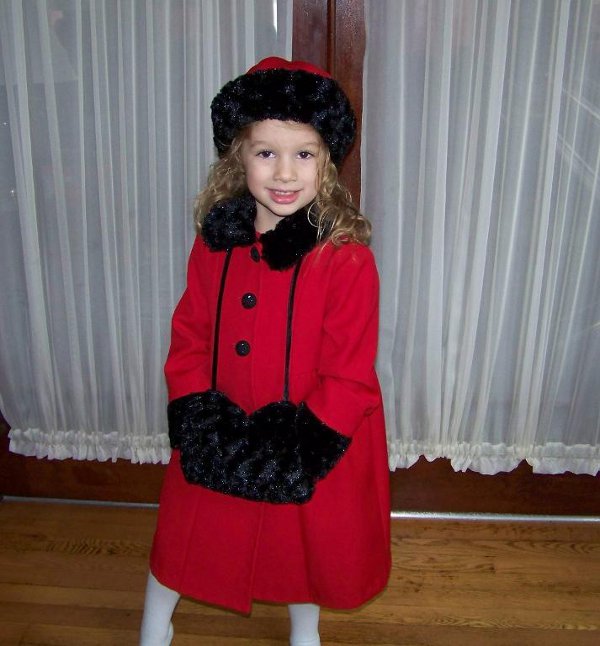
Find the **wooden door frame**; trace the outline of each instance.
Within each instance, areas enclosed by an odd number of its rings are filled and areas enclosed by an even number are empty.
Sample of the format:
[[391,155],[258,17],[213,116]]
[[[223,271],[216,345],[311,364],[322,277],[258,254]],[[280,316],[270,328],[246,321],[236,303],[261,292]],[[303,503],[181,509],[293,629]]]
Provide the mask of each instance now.
[[348,96],[354,110],[358,124],[357,135],[352,147],[340,169],[340,178],[350,191],[356,204],[360,203],[360,147],[361,143],[360,130],[362,115],[362,75],[365,46],[364,0],[294,0],[294,24],[292,50],[294,59],[308,61],[325,69],[338,81]]

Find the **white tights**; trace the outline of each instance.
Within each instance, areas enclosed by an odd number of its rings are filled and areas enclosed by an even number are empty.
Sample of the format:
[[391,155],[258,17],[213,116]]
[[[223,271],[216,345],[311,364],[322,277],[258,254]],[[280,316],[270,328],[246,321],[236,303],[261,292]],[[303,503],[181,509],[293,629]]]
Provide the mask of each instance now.
[[290,641],[290,646],[320,646],[320,639],[318,630],[319,622],[320,607],[317,605],[307,603],[303,604],[290,604],[288,608],[291,626]]
[[[150,572],[147,582],[144,610],[140,633],[140,646],[170,646],[173,635],[172,615],[180,598],[178,593],[163,585]],[[291,625],[290,646],[320,646],[320,640],[318,631],[320,607],[313,604],[290,604],[288,607]]]
[[140,646],[170,646],[173,635],[173,627],[171,621],[172,615],[180,598],[180,594],[162,584],[149,572],[146,589],[144,610],[140,633]]

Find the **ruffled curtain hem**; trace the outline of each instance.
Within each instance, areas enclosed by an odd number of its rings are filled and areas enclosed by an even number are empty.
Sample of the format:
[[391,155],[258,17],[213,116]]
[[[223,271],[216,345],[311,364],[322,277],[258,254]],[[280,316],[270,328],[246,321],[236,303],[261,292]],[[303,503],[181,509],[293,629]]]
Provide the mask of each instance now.
[[168,464],[171,452],[168,434],[164,433],[151,436],[123,435],[116,432],[103,434],[84,431],[57,431],[49,433],[36,429],[11,429],[9,433],[9,450],[17,454],[53,460],[75,459],[80,460],[115,461],[120,458],[136,463]]
[[[548,474],[558,474],[567,472],[596,476],[600,471],[600,447],[589,445],[566,445],[562,443],[551,443],[529,447],[524,447],[485,443],[476,445],[464,443],[450,446],[410,443],[390,442],[388,446],[390,470],[411,467],[423,455],[429,462],[439,458],[448,458],[455,472],[470,470],[486,475],[512,471],[524,460],[533,467],[533,473]],[[9,435],[11,452],[22,455],[55,460],[71,459],[103,461],[125,459],[135,463],[168,464],[171,453],[168,434],[164,433],[151,436],[123,436],[116,432],[104,434],[79,431],[58,431],[49,433],[36,429],[11,429]]]
[[600,471],[600,447],[591,445],[568,445],[561,443],[549,443],[527,447],[485,443],[479,444],[432,445],[424,443],[410,443],[390,442],[388,446],[390,471],[411,466],[423,455],[429,462],[439,458],[448,458],[455,472],[470,470],[486,475],[513,471],[523,460],[533,467],[533,473],[546,474],[559,474],[567,472],[596,476]]

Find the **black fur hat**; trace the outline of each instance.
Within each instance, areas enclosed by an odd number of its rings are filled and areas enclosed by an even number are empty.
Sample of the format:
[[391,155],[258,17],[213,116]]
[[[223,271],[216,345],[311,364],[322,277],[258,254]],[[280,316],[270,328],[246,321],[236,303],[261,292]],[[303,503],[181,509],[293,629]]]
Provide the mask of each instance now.
[[325,71],[309,63],[301,61],[289,61],[276,57],[270,57],[261,61],[246,73],[227,83],[216,96],[211,105],[211,111],[215,145],[220,155],[226,152],[239,130],[252,122],[270,119],[305,123],[314,127],[328,146],[332,160],[336,165],[341,162],[353,141],[356,128],[356,120],[349,100],[337,82]]

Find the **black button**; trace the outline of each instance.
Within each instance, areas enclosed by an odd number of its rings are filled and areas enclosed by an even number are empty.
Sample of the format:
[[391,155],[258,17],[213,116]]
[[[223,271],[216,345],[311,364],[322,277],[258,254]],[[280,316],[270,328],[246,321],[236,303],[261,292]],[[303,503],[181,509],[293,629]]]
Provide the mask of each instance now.
[[250,352],[250,345],[247,341],[243,340],[241,340],[236,343],[235,347],[236,353],[240,356],[247,356]]
[[247,293],[242,296],[241,300],[243,308],[250,309],[256,306],[257,300],[256,295],[252,293]]
[[260,254],[257,248],[253,246],[250,251],[250,255],[253,261],[258,262],[260,261]]

